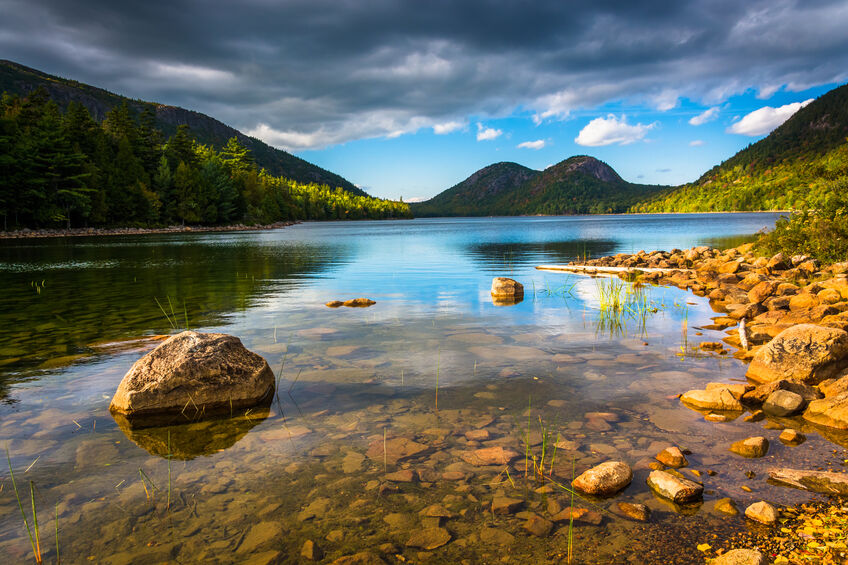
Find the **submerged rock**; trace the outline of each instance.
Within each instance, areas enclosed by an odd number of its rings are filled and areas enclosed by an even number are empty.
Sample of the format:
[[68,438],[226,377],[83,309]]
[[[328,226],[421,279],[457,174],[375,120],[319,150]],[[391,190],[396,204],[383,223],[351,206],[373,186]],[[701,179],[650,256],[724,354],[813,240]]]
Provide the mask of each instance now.
[[631,468],[626,463],[619,461],[609,461],[596,466],[586,471],[573,480],[572,485],[577,489],[585,493],[600,496],[611,496],[628,486],[632,482],[633,474]]
[[460,456],[465,462],[475,466],[502,465],[506,465],[520,456],[518,452],[498,446],[483,448],[472,451],[460,453]]
[[110,409],[113,414],[123,414],[131,426],[163,425],[162,416],[171,421],[178,420],[189,421],[270,402],[275,386],[274,374],[265,359],[245,348],[237,337],[224,334],[205,334],[192,331],[185,331],[170,338],[135,363],[123,378],[111,402]]
[[619,511],[625,516],[636,521],[647,522],[650,518],[650,510],[646,505],[642,504],[622,502],[618,502],[617,506]]
[[341,557],[333,561],[330,565],[387,565],[385,561],[375,554],[370,552],[361,552],[355,554]]
[[426,550],[432,550],[447,544],[451,539],[451,534],[444,528],[436,527],[422,529],[414,533],[406,543],[407,547],[414,547]]
[[553,529],[553,523],[550,521],[545,519],[538,515],[534,514],[528,518],[528,519],[522,527],[526,531],[532,535],[539,537],[547,537]]
[[655,492],[662,497],[679,504],[696,501],[701,499],[703,492],[703,486],[699,484],[666,471],[654,470],[649,475],[647,479],[648,486]]
[[779,440],[785,444],[790,445],[799,445],[806,440],[806,436],[802,433],[792,428],[783,430],[779,436]]
[[799,324],[785,330],[757,352],[746,373],[748,378],[757,382],[767,382],[784,378],[803,382],[809,384],[816,384],[835,375],[848,364],[848,332],[839,329],[809,324]]
[[738,515],[739,512],[735,502],[730,498],[723,498],[716,501],[714,508],[715,511],[725,514],[733,516]]
[[767,565],[768,561],[762,553],[756,550],[746,549],[733,549],[710,561],[710,565]]

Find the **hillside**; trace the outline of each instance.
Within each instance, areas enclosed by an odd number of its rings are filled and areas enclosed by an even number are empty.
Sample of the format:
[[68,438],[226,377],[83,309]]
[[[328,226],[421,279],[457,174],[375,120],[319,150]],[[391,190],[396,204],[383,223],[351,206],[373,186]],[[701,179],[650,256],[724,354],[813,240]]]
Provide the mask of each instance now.
[[365,196],[364,192],[342,177],[288,153],[270,146],[257,139],[247,136],[215,119],[201,113],[177,107],[130,99],[97,87],[47,74],[11,61],[0,59],[0,93],[6,92],[24,96],[41,87],[45,88],[51,98],[64,111],[72,101],[82,104],[96,121],[101,122],[110,110],[127,102],[131,110],[138,115],[148,108],[155,112],[156,126],[166,138],[174,134],[180,125],[188,125],[198,142],[221,150],[230,138],[236,137],[241,145],[249,149],[256,163],[273,175],[281,176],[303,183],[326,184],[332,188],[340,187],[356,195]]
[[630,209],[635,212],[686,212],[740,210],[784,210],[816,205],[829,195],[834,180],[848,173],[848,85],[844,85],[826,93],[800,110],[765,138],[742,150],[721,164],[709,170],[697,182],[670,189]]
[[623,212],[642,198],[668,187],[638,185],[624,181],[609,165],[589,156],[574,156],[542,171],[535,171],[514,163],[498,163],[479,170],[467,179],[427,201],[410,205],[415,216],[546,215]]

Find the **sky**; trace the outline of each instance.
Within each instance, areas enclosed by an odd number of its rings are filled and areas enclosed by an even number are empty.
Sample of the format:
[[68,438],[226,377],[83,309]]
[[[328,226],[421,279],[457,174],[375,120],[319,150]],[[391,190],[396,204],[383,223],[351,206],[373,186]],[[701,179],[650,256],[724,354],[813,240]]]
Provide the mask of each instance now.
[[539,170],[575,155],[588,154],[607,162],[628,181],[649,184],[679,184],[697,179],[703,172],[766,135],[806,103],[848,80],[848,8],[846,0],[647,0],[543,1],[511,0],[148,0],[139,3],[108,0],[0,0],[0,56],[52,74],[99,86],[122,95],[197,110],[339,174],[376,196],[412,200],[429,198],[491,163],[511,160]]

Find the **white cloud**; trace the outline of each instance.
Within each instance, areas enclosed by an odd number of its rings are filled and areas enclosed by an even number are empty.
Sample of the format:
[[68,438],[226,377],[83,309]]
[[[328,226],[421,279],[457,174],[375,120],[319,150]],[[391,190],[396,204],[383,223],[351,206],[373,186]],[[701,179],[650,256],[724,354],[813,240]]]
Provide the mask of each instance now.
[[699,147],[704,145],[706,143],[702,140],[694,140],[690,142],[689,141],[689,146],[695,147]]
[[499,129],[489,128],[478,122],[477,125],[478,130],[477,137],[477,141],[489,140],[493,140],[497,138],[503,134],[503,131]]
[[688,122],[691,125],[695,126],[699,126],[704,124],[717,118],[720,110],[719,107],[711,107],[703,112],[691,118]]
[[225,82],[234,80],[235,76],[230,72],[207,67],[193,65],[161,63],[158,62],[151,65],[151,75],[158,78],[177,80],[208,82]]
[[429,198],[414,196],[416,197],[411,197],[403,200],[407,203],[414,203],[423,202],[427,200]]
[[664,112],[675,108],[678,104],[679,98],[679,94],[676,90],[666,89],[651,97],[652,105],[659,111]]
[[433,125],[433,130],[434,134],[439,135],[445,135],[453,132],[463,128],[465,124],[461,122],[457,121],[448,121],[450,122],[439,123]]
[[523,142],[517,145],[517,148],[523,148],[537,150],[544,148],[546,144],[545,140],[541,139],[540,140],[530,141]]
[[590,121],[579,133],[575,140],[577,144],[585,146],[602,146],[614,144],[624,145],[632,143],[642,139],[650,129],[654,128],[655,124],[640,124],[631,125],[626,123],[626,118],[623,114],[620,119],[610,113],[606,118],[596,118]]
[[783,123],[796,112],[813,101],[813,99],[809,99],[802,102],[798,102],[785,105],[776,108],[768,106],[763,107],[748,114],[728,128],[726,132],[743,135],[754,136],[765,135]]

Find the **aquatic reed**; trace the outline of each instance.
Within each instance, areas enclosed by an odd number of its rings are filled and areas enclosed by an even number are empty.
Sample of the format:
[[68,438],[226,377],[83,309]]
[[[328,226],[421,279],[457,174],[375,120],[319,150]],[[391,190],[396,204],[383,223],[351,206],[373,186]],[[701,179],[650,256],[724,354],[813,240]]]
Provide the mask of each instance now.
[[[11,481],[16,498],[34,555],[36,563],[42,563],[41,549],[40,544],[40,536],[38,531],[38,527],[34,495],[34,484],[30,480],[30,489],[32,505],[33,519],[33,526],[31,527],[25,511],[23,505],[13,472],[9,451],[7,445],[6,451],[8,467]],[[36,534],[33,535],[33,527]]]

